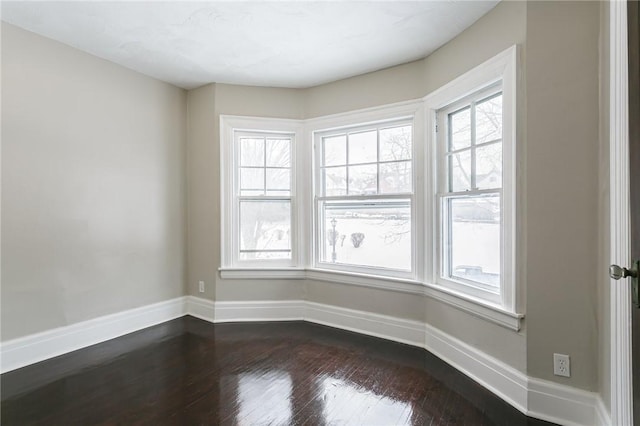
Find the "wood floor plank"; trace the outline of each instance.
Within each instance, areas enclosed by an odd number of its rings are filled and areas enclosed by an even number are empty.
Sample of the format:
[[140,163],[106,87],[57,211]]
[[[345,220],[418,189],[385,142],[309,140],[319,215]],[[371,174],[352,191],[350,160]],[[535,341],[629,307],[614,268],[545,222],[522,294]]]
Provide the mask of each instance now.
[[151,328],[4,374],[1,378],[1,425],[130,425],[368,425],[542,425],[548,423],[528,418],[462,374],[422,349],[305,322],[213,324],[190,317],[183,317]]

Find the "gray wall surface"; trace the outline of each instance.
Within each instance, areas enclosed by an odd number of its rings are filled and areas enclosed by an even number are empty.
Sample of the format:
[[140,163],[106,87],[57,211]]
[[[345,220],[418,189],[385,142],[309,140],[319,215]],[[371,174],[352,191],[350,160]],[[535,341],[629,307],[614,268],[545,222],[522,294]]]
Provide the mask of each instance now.
[[[527,2],[526,114],[526,211],[527,241],[526,245],[527,369],[529,375],[589,390],[597,390],[597,292],[598,234],[599,106],[599,54],[600,6],[598,2]],[[563,378],[553,375],[552,353],[570,354],[572,378]]]
[[2,341],[181,296],[185,293],[185,205],[186,199],[185,158],[186,130],[186,92],[183,90],[2,22],[2,246],[1,331]]

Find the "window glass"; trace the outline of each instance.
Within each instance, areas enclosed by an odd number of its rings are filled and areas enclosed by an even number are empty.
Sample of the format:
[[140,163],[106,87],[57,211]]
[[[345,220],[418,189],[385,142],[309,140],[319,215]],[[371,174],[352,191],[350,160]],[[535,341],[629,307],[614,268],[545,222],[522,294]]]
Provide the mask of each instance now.
[[471,143],[471,109],[467,107],[462,110],[451,114],[450,113],[449,119],[450,133],[449,150],[453,151],[469,147]]
[[448,130],[445,144],[444,164],[446,168],[447,190],[443,195],[441,233],[442,277],[473,285],[492,292],[499,292],[501,276],[501,220],[502,156],[502,93],[482,93],[447,115]]
[[278,259],[291,258],[291,209],[290,201],[244,201],[240,202],[240,256],[241,260],[256,259]]
[[347,164],[346,157],[346,135],[341,135],[339,136],[327,137],[323,139],[324,166],[343,165]]
[[[320,164],[320,195],[317,199],[317,205],[319,222],[316,231],[318,246],[318,262],[339,269],[362,268],[411,272],[413,259],[413,242],[411,213],[413,200],[412,124],[404,120],[395,122],[368,125],[366,129],[346,130],[344,135],[320,137],[322,155]],[[388,198],[393,195],[402,197]]]
[[366,132],[353,133],[348,135],[348,160],[349,164],[373,163],[377,161],[377,131],[368,131]]
[[380,162],[387,161],[409,160],[412,156],[412,126],[401,126],[399,127],[395,127],[383,129],[380,129]]
[[321,261],[333,264],[363,266],[411,271],[411,215],[410,200],[406,200],[381,200],[374,205],[366,203],[325,202],[321,207],[323,229],[321,247],[322,256]]
[[449,246],[449,276],[458,278],[483,284],[492,290],[499,291],[500,279],[500,197],[495,195],[481,197],[474,197],[452,198],[447,201]]

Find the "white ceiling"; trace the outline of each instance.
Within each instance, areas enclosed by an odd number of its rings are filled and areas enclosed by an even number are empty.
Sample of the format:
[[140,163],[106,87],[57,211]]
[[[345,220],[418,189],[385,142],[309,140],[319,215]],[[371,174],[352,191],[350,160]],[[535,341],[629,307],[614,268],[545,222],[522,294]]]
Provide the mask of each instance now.
[[495,6],[499,0],[479,1],[340,1],[251,2],[237,1],[215,2],[96,2],[92,1],[56,2],[1,1],[2,20],[164,81],[188,89],[212,82],[236,84],[300,88],[313,86],[423,58],[454,37]]

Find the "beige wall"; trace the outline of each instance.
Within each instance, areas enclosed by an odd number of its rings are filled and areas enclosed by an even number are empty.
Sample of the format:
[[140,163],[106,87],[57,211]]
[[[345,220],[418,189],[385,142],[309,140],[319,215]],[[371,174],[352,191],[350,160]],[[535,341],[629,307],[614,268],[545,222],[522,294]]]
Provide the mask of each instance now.
[[[590,390],[597,390],[597,315],[598,302],[596,289],[598,254],[599,85],[599,49],[600,5],[596,2],[528,2],[527,7],[527,60],[526,64],[527,122],[526,149],[527,297],[527,370],[530,375]],[[572,378],[554,377],[552,357],[553,352],[571,355]]]
[[[211,299],[215,299],[215,284],[220,254],[220,230],[219,187],[213,183],[219,180],[219,157],[218,148],[213,142],[216,126],[214,117],[215,101],[215,84],[210,84],[188,92],[187,99],[188,121],[187,164],[187,230],[188,234],[187,251],[188,266],[187,281],[188,293]],[[201,280],[205,282],[205,294],[199,294],[197,282]]]
[[1,332],[3,341],[108,314],[181,296],[185,290],[185,187],[186,93],[182,90],[47,39],[2,23],[2,245]]
[[598,218],[599,228],[598,243],[597,295],[599,304],[598,309],[598,352],[599,362],[598,389],[606,408],[610,411],[611,400],[610,363],[610,335],[610,288],[611,282],[608,272],[611,257],[610,252],[611,239],[610,224],[610,186],[609,177],[610,173],[609,136],[609,80],[610,76],[609,65],[609,45],[610,41],[609,32],[609,14],[610,7],[609,2],[601,2],[601,9],[600,26],[601,30],[600,43],[600,116],[599,171],[599,186],[598,197],[599,201]]

